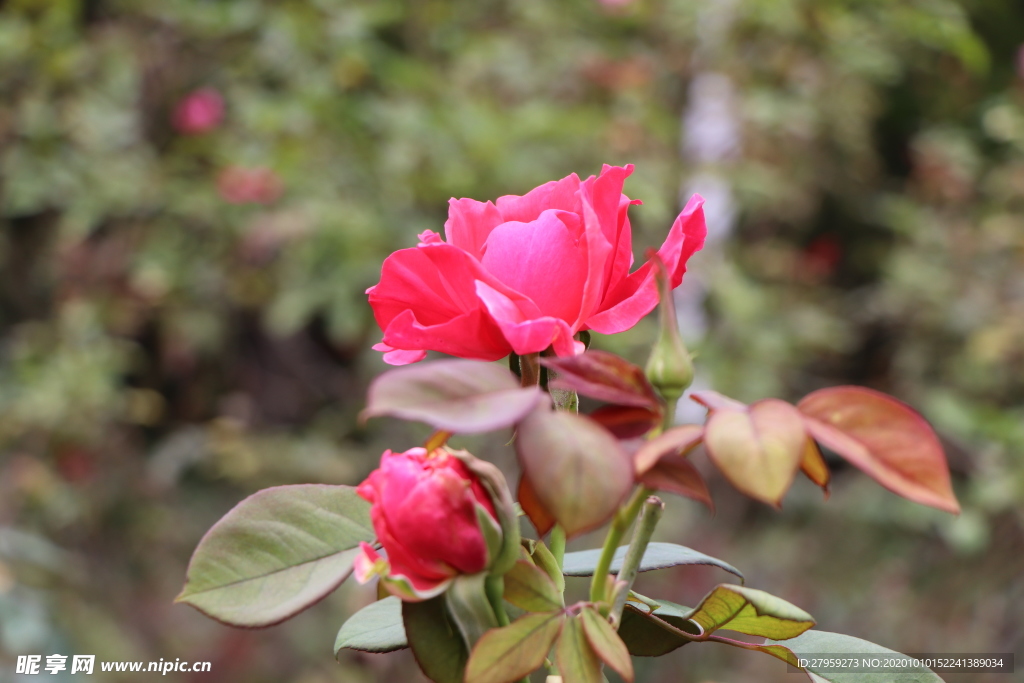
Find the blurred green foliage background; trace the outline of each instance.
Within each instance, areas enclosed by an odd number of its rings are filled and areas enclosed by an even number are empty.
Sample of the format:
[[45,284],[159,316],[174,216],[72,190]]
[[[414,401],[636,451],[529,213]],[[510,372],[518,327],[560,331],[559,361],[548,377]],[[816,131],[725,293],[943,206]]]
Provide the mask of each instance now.
[[[194,680],[300,682],[417,680],[409,655],[330,657],[336,628],[373,593],[350,586],[286,625],[259,632],[231,630],[173,603],[195,542],[221,514],[258,487],[297,482],[358,483],[386,447],[407,448],[421,435],[413,426],[356,422],[366,383],[385,367],[369,346],[380,338],[363,295],[388,253],[443,225],[448,197],[495,198],[574,172],[589,176],[604,163],[636,163],[626,191],[646,203],[632,210],[636,253],[659,243],[686,194],[705,192],[712,238],[678,294],[686,332],[699,355],[700,382],[746,401],[772,395],[793,399],[826,384],[855,383],[887,391],[920,408],[944,436],[964,514],[956,519],[901,500],[837,462],[832,500],[798,485],[780,514],[745,500],[709,472],[719,509],[714,519],[688,502],[672,499],[660,537],[681,541],[744,568],[751,583],[809,609],[823,630],[847,632],[907,652],[1015,652],[1024,671],[1024,60],[1024,6],[1017,0],[570,0],[2,0],[0,15],[0,681],[13,680],[14,654],[96,654],[100,660],[210,660],[214,671]],[[789,681],[779,661],[710,646],[692,646],[639,667],[640,681]],[[643,577],[638,589],[691,605],[723,576],[682,568]],[[654,328],[648,320],[631,332],[594,342],[643,363]],[[174,112],[198,89],[222,99],[223,110],[192,129]],[[508,450],[487,440],[467,442],[509,466]],[[984,681],[1024,681],[1019,673]]]

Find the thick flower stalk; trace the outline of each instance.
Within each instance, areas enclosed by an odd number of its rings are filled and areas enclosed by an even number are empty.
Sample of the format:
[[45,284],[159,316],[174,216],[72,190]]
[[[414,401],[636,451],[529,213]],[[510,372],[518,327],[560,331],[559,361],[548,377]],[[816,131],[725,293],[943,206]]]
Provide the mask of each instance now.
[[[623,183],[634,167],[626,167],[605,166],[600,174],[581,181],[575,174],[540,186],[523,196],[503,196],[493,203],[466,199],[451,200],[444,238],[430,230],[421,234],[419,246],[394,252],[384,263],[380,282],[368,290],[369,301],[385,337],[373,348],[385,352],[385,362],[398,365],[420,361],[429,349],[470,359],[497,360],[513,352],[522,355],[541,352],[551,347],[558,356],[574,356],[584,348],[573,336],[585,329],[610,334],[631,328],[658,303],[658,291],[650,262],[631,272],[633,256],[628,207],[639,202],[622,194]],[[672,288],[681,283],[689,257],[703,246],[706,233],[702,198],[695,195],[676,219],[658,255],[665,264]]]
[[388,591],[404,600],[419,601],[438,595],[459,575],[480,573],[490,566],[501,545],[502,531],[495,505],[484,484],[458,457],[444,449],[414,448],[402,453],[384,452],[379,466],[358,488],[356,493],[372,504],[371,515],[373,526],[386,558],[366,542],[361,545],[362,552],[355,562],[355,578],[364,583],[378,575]]

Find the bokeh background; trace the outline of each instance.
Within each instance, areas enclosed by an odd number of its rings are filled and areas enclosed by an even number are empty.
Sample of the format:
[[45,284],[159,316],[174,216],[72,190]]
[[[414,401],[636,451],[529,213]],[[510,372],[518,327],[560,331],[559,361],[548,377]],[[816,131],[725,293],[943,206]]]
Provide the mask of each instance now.
[[[350,585],[285,625],[261,631],[230,630],[173,601],[200,534],[242,497],[264,486],[299,482],[358,483],[386,447],[408,448],[422,433],[396,422],[357,423],[366,383],[386,367],[369,347],[380,339],[364,297],[388,252],[415,244],[418,231],[442,227],[448,197],[495,198],[574,172],[589,176],[604,163],[636,163],[626,192],[645,201],[632,210],[636,253],[660,243],[682,201],[696,190],[707,197],[711,238],[678,293],[682,327],[698,357],[699,383],[747,401],[772,395],[793,399],[826,384],[853,383],[885,390],[918,407],[943,435],[964,513],[956,518],[906,502],[838,463],[830,501],[809,485],[794,488],[780,513],[746,500],[709,471],[719,514],[674,498],[658,538],[686,543],[745,569],[749,582],[807,608],[823,629],[857,635],[905,652],[1015,652],[1024,673],[1024,57],[1024,4],[1004,0],[2,0],[0,18],[0,681],[14,680],[15,654],[94,654],[105,660],[210,660],[214,672],[177,680],[322,683],[419,680],[408,654],[331,657],[336,628],[373,593]],[[708,644],[639,665],[643,682],[794,681],[780,661]],[[724,576],[701,568],[644,575],[638,589],[690,605]],[[594,342],[642,364],[655,329],[650,319],[628,333]],[[487,439],[462,442],[511,468],[507,447]],[[947,676],[947,681],[1024,681],[1019,674]],[[699,420],[702,412],[684,408],[680,419]]]

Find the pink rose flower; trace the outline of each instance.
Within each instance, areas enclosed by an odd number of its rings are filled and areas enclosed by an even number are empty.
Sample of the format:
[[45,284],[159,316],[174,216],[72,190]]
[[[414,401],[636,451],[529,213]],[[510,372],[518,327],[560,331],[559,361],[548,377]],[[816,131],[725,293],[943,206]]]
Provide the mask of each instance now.
[[192,92],[180,101],[175,109],[172,120],[175,128],[180,132],[186,134],[202,134],[216,127],[221,122],[224,112],[224,103],[220,93],[211,88],[204,88]]
[[[373,348],[385,352],[384,361],[397,365],[419,361],[428,349],[470,359],[496,360],[514,352],[522,355],[552,348],[559,357],[582,352],[582,344],[573,340],[575,333],[587,329],[610,335],[630,328],[654,308],[659,298],[650,262],[630,273],[633,257],[628,207],[639,202],[622,195],[622,185],[634,167],[604,166],[600,175],[581,182],[575,174],[540,186],[523,196],[503,196],[494,203],[463,199],[450,199],[444,239],[430,230],[421,234],[418,247],[396,251],[384,261],[380,282],[366,291],[377,322],[384,332],[383,342]],[[668,269],[672,288],[681,283],[688,258],[703,246],[706,233],[701,197],[694,195],[677,218],[658,254]]]
[[493,531],[500,538],[501,532],[494,506],[484,487],[459,459],[440,449],[428,454],[424,448],[414,448],[402,453],[384,452],[379,467],[356,489],[359,495],[372,504],[371,519],[379,541],[387,555],[385,560],[370,544],[362,543],[362,554],[355,560],[356,579],[364,583],[379,574],[388,590],[406,600],[421,600],[441,593],[456,575],[478,573],[490,565],[488,546],[480,525],[488,516],[494,523]]

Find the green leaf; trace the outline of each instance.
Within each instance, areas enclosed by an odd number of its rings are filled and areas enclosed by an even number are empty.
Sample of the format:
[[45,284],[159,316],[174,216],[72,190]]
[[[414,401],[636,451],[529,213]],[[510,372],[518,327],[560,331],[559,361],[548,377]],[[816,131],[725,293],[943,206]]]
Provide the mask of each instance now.
[[435,683],[463,683],[468,655],[465,643],[448,611],[444,594],[426,601],[402,603],[402,617],[410,648],[420,668],[427,677]]
[[520,462],[538,500],[543,507],[565,530],[568,536],[575,535],[599,526],[608,520],[633,486],[634,478],[631,460],[611,434],[589,418],[568,412],[537,409],[518,426],[516,448]]
[[629,652],[625,644],[610,623],[592,607],[588,606],[583,609],[580,616],[585,634],[593,650],[601,660],[628,682],[633,682],[634,672]]
[[812,627],[816,621],[803,610],[775,596],[760,590],[739,586],[723,584],[712,590],[688,618],[698,624],[707,634],[722,628],[746,634],[783,640],[797,636]]
[[[786,640],[782,643],[771,640],[765,641],[765,647],[786,649],[797,657],[842,657],[846,655],[870,655],[881,659],[904,656],[899,653],[863,639],[841,634],[810,630],[797,637]],[[839,672],[829,672],[821,670],[817,667],[807,667],[807,671],[815,682],[822,681],[829,683],[942,683],[943,679],[929,669],[922,667],[906,671],[887,673]]]
[[530,412],[543,394],[537,386],[522,388],[513,374],[496,364],[470,360],[445,360],[411,365],[386,372],[372,382],[368,392],[367,406],[360,416],[364,418],[387,415],[404,419],[424,422],[438,429],[458,433],[474,433],[490,431],[514,424]]
[[712,410],[704,431],[704,443],[710,458],[735,488],[755,499],[779,506],[803,460],[806,432],[801,414],[791,405],[778,399],[766,399],[755,403],[744,411],[725,409]]
[[348,649],[374,653],[385,653],[407,648],[408,644],[402,620],[402,602],[396,597],[390,596],[370,604],[354,614],[344,623],[337,635],[334,648],[335,656],[343,649]]
[[602,683],[601,661],[587,638],[582,621],[582,615],[567,619],[556,647],[556,661],[563,683]]
[[[708,565],[718,567],[744,580],[741,572],[730,564],[687,547],[675,544],[659,542],[653,542],[648,545],[641,563],[639,571],[643,572],[684,565]],[[563,558],[563,573],[567,576],[591,576],[602,552],[598,549],[567,553]],[[612,573],[617,573],[621,568],[628,546],[621,546],[616,550],[611,567]]]
[[552,553],[548,548],[543,541],[537,541],[530,553],[532,559],[536,565],[547,573],[548,577],[554,582],[559,594],[564,593],[565,587],[564,575],[558,565],[558,562]]
[[522,617],[508,626],[487,632],[478,642],[471,653],[466,669],[465,683],[508,683],[524,677],[541,666],[552,645],[562,630],[565,617],[561,611],[552,613],[530,614]]
[[214,525],[201,540],[190,561],[185,587],[176,600],[189,604],[215,619],[234,626],[259,627],[276,624],[311,606],[332,591],[349,575],[361,541],[372,542],[375,536],[369,516],[370,505],[357,495],[353,487],[321,485],[291,485],[262,490],[245,499]]
[[667,654],[692,641],[671,630],[670,626],[694,636],[700,636],[700,630],[694,623],[678,615],[691,613],[692,609],[663,602],[662,607],[650,614],[628,602],[625,607],[618,633],[632,656],[656,657]]
[[815,440],[844,458],[890,490],[910,500],[956,514],[961,510],[952,489],[948,467],[942,446],[934,431],[923,417],[907,405],[882,393],[861,387],[841,386],[816,391],[801,400],[797,407],[804,416],[808,431]]
[[504,577],[505,586],[504,593],[504,599],[521,609],[531,612],[548,612],[560,609],[564,606],[561,593],[544,570],[525,560],[519,560]]

